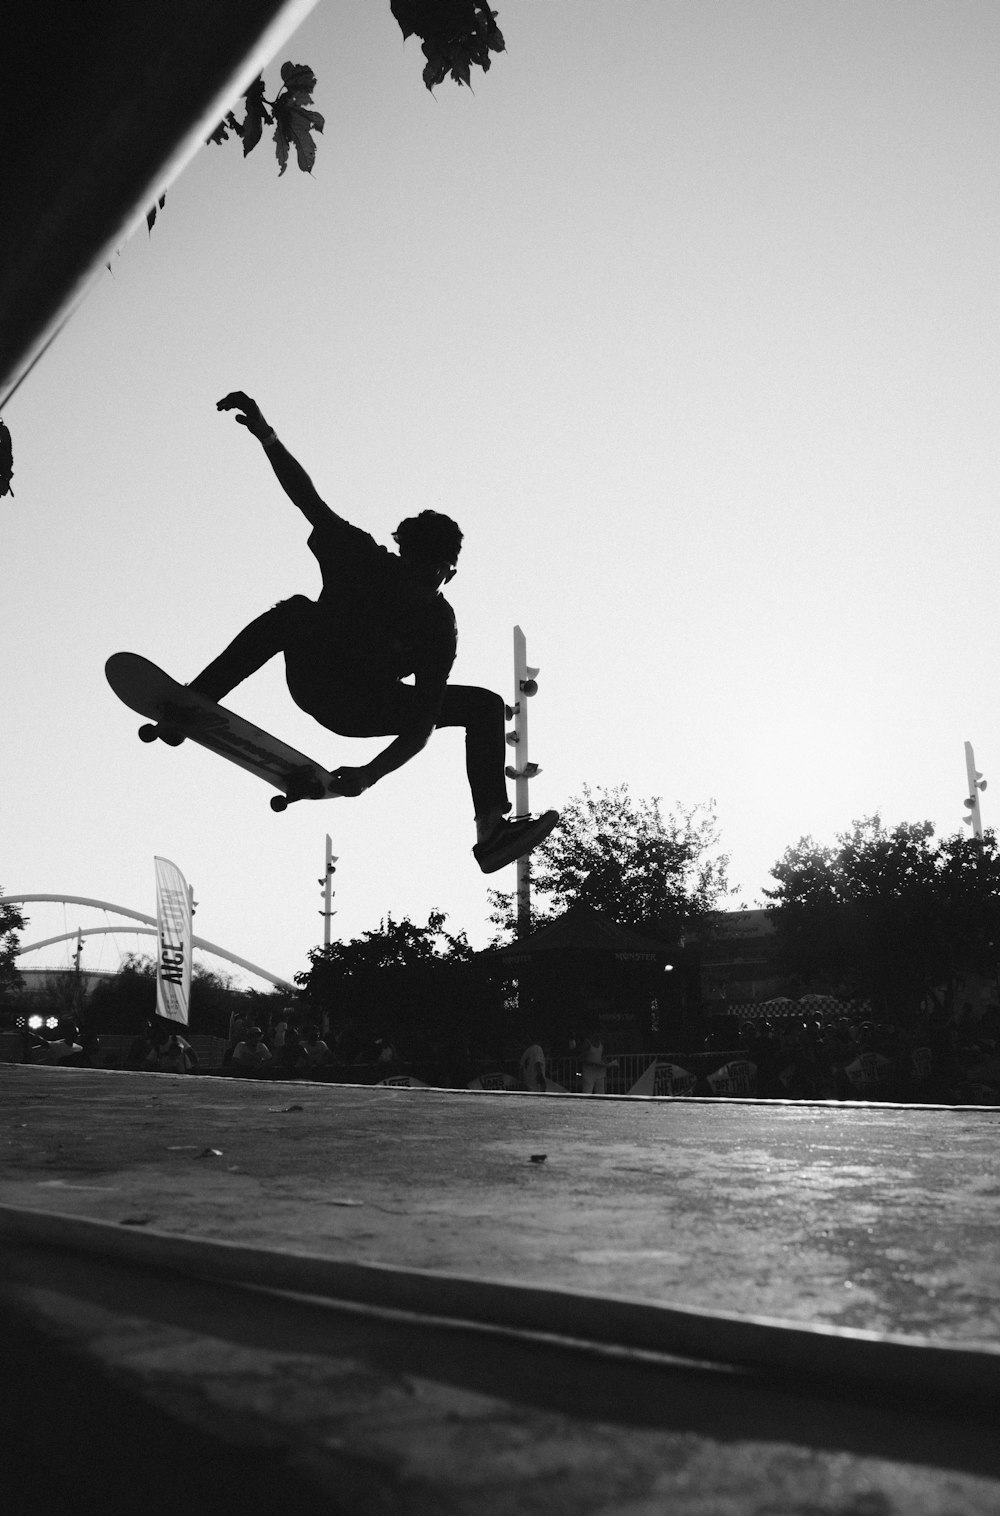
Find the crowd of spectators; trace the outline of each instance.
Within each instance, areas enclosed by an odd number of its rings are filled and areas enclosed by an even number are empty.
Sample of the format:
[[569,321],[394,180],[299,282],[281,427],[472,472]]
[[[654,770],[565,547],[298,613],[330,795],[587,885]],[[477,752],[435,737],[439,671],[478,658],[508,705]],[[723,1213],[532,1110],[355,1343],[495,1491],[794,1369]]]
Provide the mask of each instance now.
[[[99,1035],[91,1029],[82,1028],[76,1017],[64,1016],[58,1022],[55,1037],[46,1037],[25,1026],[22,1032],[24,1062],[28,1063],[90,1068],[107,1066],[106,1050]],[[198,1066],[198,1058],[190,1042],[170,1024],[151,1018],[141,1033],[130,1042],[122,1061],[126,1068],[182,1073],[194,1071]]]
[[[695,1094],[748,1094],[765,1099],[806,1100],[869,1100],[1000,1106],[1000,1006],[975,1007],[968,1001],[951,1011],[930,1003],[908,1025],[859,1014],[789,1012],[744,1016],[733,1038],[733,1025],[710,1034],[694,1058],[672,1055],[679,1063],[672,1076],[688,1075],[690,1087],[674,1091]],[[379,1078],[394,1071],[397,1057],[389,1039],[381,1038],[353,1058],[305,1012],[287,1006],[273,1011],[262,1026],[246,1013],[234,1013],[221,1062],[222,1070],[241,1077],[339,1077],[331,1071],[363,1064]],[[199,1070],[199,1057],[191,1043],[176,1026],[153,1018],[120,1059],[124,1068],[189,1074]],[[100,1039],[66,1016],[48,1039],[24,1029],[24,1062],[93,1067],[102,1066]],[[522,1057],[519,1076],[505,1079],[505,1084],[527,1088],[563,1088],[546,1078],[545,1054],[535,1045]],[[588,1055],[602,1078],[608,1066],[598,1034],[571,1048],[583,1071],[565,1087],[583,1088]],[[528,1075],[523,1065],[534,1054]],[[718,1067],[709,1055],[717,1049]],[[217,1061],[205,1066],[216,1073]]]
[[958,1104],[1000,1104],[1000,1007],[994,1005],[982,1011],[967,1003],[951,1014],[936,1005],[925,1007],[910,1025],[844,1016],[818,1017],[791,1016],[745,1020],[740,1030],[739,1047],[754,1066],[756,1093],[759,1098],[794,1099],[859,1099]]
[[22,1060],[27,1063],[87,1067],[119,1067],[142,1071],[185,1073],[222,1071],[234,1075],[280,1078],[299,1076],[324,1077],[322,1072],[355,1065],[374,1066],[381,1074],[394,1071],[396,1051],[388,1037],[376,1037],[370,1046],[346,1050],[307,1013],[288,1005],[256,1020],[253,1015],[235,1011],[230,1020],[228,1038],[214,1043],[211,1037],[198,1038],[202,1058],[186,1034],[190,1029],[150,1016],[140,1033],[129,1040],[116,1035],[106,1039],[82,1029],[76,1017],[63,1017],[49,1035],[21,1026]]
[[249,1075],[269,1074],[281,1078],[312,1074],[319,1070],[337,1065],[341,1060],[314,1022],[285,1007],[274,1013],[263,1028],[241,1013],[234,1013],[230,1023],[228,1043],[222,1058],[222,1066],[236,1074]]

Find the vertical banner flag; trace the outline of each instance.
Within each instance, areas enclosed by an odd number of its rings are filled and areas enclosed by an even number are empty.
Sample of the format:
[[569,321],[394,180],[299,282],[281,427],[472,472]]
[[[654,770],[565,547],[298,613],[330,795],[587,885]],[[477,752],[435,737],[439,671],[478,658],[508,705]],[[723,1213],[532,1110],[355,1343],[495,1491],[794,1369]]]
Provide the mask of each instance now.
[[184,877],[173,863],[163,858],[155,857],[157,912],[158,956],[157,967],[157,1015],[182,1024],[188,1025],[191,976],[192,927],[191,896]]

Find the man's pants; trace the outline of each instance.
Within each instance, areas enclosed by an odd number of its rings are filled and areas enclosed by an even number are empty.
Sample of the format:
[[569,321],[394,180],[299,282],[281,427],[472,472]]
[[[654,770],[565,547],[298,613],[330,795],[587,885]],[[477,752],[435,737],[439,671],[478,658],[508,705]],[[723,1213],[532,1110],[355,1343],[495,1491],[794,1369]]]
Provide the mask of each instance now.
[[[397,736],[410,731],[423,720],[415,687],[398,681],[366,683],[361,671],[353,670],[349,679],[322,647],[322,619],[314,602],[301,595],[279,603],[243,629],[221,655],[192,680],[189,687],[218,701],[278,653],[284,653],[288,688],[295,703],[328,729],[348,738]],[[505,740],[505,708],[501,696],[480,687],[447,684],[436,727],[463,727],[466,735],[466,766],[476,816],[510,810],[504,774]]]

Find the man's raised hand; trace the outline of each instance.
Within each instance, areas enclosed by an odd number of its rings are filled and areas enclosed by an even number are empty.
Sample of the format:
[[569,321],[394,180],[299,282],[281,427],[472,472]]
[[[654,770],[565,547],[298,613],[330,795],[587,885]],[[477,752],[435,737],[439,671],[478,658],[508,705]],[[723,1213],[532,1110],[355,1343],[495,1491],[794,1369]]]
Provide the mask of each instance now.
[[235,390],[216,403],[219,411],[236,410],[238,413],[235,418],[238,423],[248,428],[257,439],[261,440],[268,435],[271,429],[264,418],[256,401],[243,392]]

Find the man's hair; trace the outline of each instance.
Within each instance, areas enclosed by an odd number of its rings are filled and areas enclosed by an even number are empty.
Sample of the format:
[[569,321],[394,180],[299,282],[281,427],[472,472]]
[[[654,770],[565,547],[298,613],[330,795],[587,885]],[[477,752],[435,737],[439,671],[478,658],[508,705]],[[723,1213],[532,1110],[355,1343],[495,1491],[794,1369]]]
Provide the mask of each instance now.
[[415,517],[403,519],[392,536],[403,554],[414,553],[454,565],[461,550],[463,534],[455,521],[440,513],[430,510],[425,510]]

